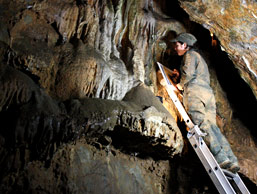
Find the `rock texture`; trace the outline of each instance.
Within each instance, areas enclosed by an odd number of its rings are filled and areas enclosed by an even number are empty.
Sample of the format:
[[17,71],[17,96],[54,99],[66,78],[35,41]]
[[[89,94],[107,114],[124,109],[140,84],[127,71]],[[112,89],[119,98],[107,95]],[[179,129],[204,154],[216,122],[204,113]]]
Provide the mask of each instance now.
[[[161,171],[156,178],[166,176],[150,188],[153,180],[146,175],[151,173],[143,164],[138,166],[133,162],[127,162],[119,157],[115,157],[117,148],[128,155],[135,160],[135,156],[144,158],[149,156],[149,168],[156,165],[152,158],[161,159],[163,164],[167,166],[168,160],[183,150],[183,139],[175,121],[150,90],[143,85],[139,85],[128,92],[122,101],[93,98],[73,99],[63,102],[57,102],[51,98],[30,79],[27,75],[6,65],[1,76],[1,106],[2,110],[0,114],[1,132],[0,140],[1,146],[0,152],[1,160],[1,180],[0,189],[1,193],[23,192],[55,192],[60,193],[64,192],[95,193],[104,188],[105,193],[131,190],[132,193],[155,193],[161,190],[169,190],[168,173],[162,166],[158,167]],[[114,185],[110,185],[110,180],[121,179],[127,177],[128,181],[123,180]],[[53,180],[59,182],[57,186],[51,184]],[[81,176],[86,178],[81,180],[77,173],[82,172]],[[130,188],[138,183],[141,187]],[[80,144],[81,146],[73,148],[73,144]],[[98,184],[93,184],[92,180],[100,181]],[[106,185],[102,183],[103,179],[107,180]],[[90,148],[86,148],[88,144],[94,145]],[[76,169],[75,166],[79,166],[84,169]],[[101,155],[94,156],[94,152]],[[108,174],[105,169],[111,170]],[[65,152],[65,158],[61,157]],[[29,182],[29,186],[23,183]],[[101,187],[96,186],[101,183]],[[97,170],[104,175],[99,174]]]
[[[163,187],[163,185],[167,185],[167,180],[170,175],[168,174],[166,169],[170,168],[169,163],[166,161],[155,162],[151,160],[144,160],[123,154],[113,150],[108,152],[96,150],[94,146],[87,146],[86,142],[79,142],[74,145],[68,145],[61,148],[53,157],[53,161],[48,168],[44,167],[42,163],[38,161],[35,161],[29,164],[26,169],[24,174],[19,177],[20,182],[27,181],[31,186],[28,188],[21,184],[20,186],[24,191],[29,192],[40,193],[44,192],[53,193],[117,193],[119,192],[124,193],[163,193],[164,191],[169,192],[169,187]],[[55,184],[50,184],[53,180]],[[151,184],[154,180],[155,184]]]
[[188,1],[186,0],[180,0],[182,8],[190,15],[190,19],[199,23],[206,28],[217,37],[220,42],[222,49],[227,53],[229,57],[234,63],[236,67],[239,71],[242,78],[248,83],[252,90],[255,96],[257,97],[257,88],[256,84],[257,78],[257,52],[256,54],[257,46],[257,25],[256,23],[257,17],[256,13],[257,7],[256,1],[252,0],[230,0],[226,1],[214,0],[209,1],[201,0]]
[[[256,134],[253,116],[246,114],[250,109],[255,111],[256,103],[256,1],[205,1],[113,0],[0,0],[0,193],[161,193],[217,193],[187,141],[183,139],[184,125],[177,120],[178,115],[165,90],[158,85],[156,60],[174,69],[181,60],[175,56],[169,40],[181,32],[189,31],[197,36],[200,48],[205,48],[205,56],[210,67],[212,84],[217,102],[217,123],[230,142],[235,153],[239,159],[241,169],[240,173],[251,189],[256,189],[257,180],[256,169]],[[239,95],[233,91],[233,85],[238,85],[244,95]],[[156,95],[162,96],[165,101],[162,105]],[[251,90],[240,81],[246,81]],[[210,48],[211,39],[216,46]],[[240,76],[236,73],[234,66],[239,70]],[[199,177],[201,185],[194,177]],[[215,35],[212,40],[210,33]]]

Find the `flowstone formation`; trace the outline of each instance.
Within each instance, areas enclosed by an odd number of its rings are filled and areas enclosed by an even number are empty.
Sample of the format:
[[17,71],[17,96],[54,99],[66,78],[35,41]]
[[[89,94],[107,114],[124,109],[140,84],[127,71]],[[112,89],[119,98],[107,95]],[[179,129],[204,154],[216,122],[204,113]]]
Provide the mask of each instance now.
[[[217,103],[217,123],[228,139],[239,160],[241,168],[240,173],[251,189],[255,190],[257,181],[256,136],[252,126],[253,120],[251,116],[241,118],[242,114],[247,115],[244,110],[256,108],[256,59],[255,18],[256,3],[251,1],[199,1],[119,0],[0,0],[0,193],[143,193],[217,193],[195,154],[185,138],[185,126],[180,122],[175,108],[164,89],[158,84],[156,60],[171,68],[181,60],[175,56],[169,40],[182,32],[189,31],[197,36],[200,48],[204,48],[211,73],[211,78]],[[227,92],[229,81],[220,69],[223,64],[237,82],[244,86],[239,80],[246,82],[252,90],[242,90],[247,95],[252,94],[246,103],[238,103],[236,94]],[[209,48],[211,41],[210,33],[214,33],[217,47]],[[239,115],[236,104],[246,105]],[[234,67],[239,69],[241,77],[235,72]],[[162,96],[162,104],[156,96]],[[245,26],[239,26],[240,21],[244,22]],[[229,14],[232,9],[234,14]]]

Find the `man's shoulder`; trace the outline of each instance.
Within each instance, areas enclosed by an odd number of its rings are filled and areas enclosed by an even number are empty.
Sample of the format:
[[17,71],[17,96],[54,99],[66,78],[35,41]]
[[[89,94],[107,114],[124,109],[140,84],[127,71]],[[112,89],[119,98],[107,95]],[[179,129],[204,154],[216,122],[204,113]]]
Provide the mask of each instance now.
[[199,52],[194,49],[190,49],[187,53],[187,54],[192,55],[200,55]]
[[194,50],[190,50],[192,49],[189,50],[185,53],[184,58],[188,59],[188,58],[192,59],[193,58],[198,58],[196,57],[200,54]]
[[193,49],[190,49],[185,55],[185,57],[195,58],[199,59],[202,58],[201,54],[197,51]]

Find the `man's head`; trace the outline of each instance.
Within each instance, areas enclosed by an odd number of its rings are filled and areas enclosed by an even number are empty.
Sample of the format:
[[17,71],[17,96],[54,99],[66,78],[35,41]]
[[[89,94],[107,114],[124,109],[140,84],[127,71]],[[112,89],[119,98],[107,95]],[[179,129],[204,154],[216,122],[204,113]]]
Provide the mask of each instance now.
[[197,39],[192,34],[188,33],[182,33],[178,35],[175,39],[171,40],[171,42],[175,43],[175,50],[179,56],[184,55],[184,54],[188,49],[189,51],[189,47],[191,47],[196,43]]

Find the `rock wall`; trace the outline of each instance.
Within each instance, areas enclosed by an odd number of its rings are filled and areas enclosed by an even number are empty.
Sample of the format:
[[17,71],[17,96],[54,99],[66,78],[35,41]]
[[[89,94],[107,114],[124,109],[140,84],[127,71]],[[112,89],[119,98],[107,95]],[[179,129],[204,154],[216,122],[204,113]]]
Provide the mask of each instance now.
[[[2,35],[2,41],[10,45],[12,49],[14,56],[24,68],[38,78],[40,85],[52,94],[61,99],[67,99],[70,97],[81,97],[85,96],[96,97],[111,99],[122,99],[127,91],[133,87],[138,80],[144,82],[151,83],[150,74],[153,68],[152,48],[154,41],[164,34],[168,30],[173,30],[177,32],[184,30],[182,25],[178,22],[166,20],[167,21],[158,20],[152,12],[154,6],[145,1],[85,1],[79,2],[66,0],[68,1],[23,1],[16,5],[14,0],[7,3],[1,3],[4,11],[2,13],[2,22],[4,32],[10,31],[10,37]],[[7,12],[10,8],[14,12]]]
[[[12,178],[16,174],[11,174],[3,180],[4,187],[2,184],[1,191],[4,193],[12,192],[33,193],[115,193],[159,193],[167,193],[171,192],[168,186],[170,184],[168,181],[170,176],[169,171],[170,167],[168,161],[162,161],[156,162],[150,159],[141,159],[137,157],[123,154],[114,149],[100,151],[93,146],[89,146],[87,143],[82,141],[75,144],[69,144],[61,147],[54,155],[48,167],[46,167],[44,162],[38,161],[33,161],[26,165],[25,170],[17,177],[15,182],[12,182]],[[8,187],[13,186],[12,190]]]
[[[210,32],[215,34],[217,41],[239,70],[242,77],[249,85],[252,93],[256,96],[256,44],[254,23],[256,3],[251,1],[180,1],[182,10],[176,1],[140,0],[12,0],[8,1],[0,0],[0,144],[0,192],[7,193],[21,192],[50,193],[111,193],[216,193],[215,189],[199,163],[187,141],[182,139],[183,128],[178,128],[176,111],[167,94],[158,84],[156,73],[156,61],[160,61],[167,65],[178,62],[167,40],[181,32],[194,30],[200,43],[207,44],[205,38],[211,39]],[[219,81],[215,63],[208,63],[210,67],[212,83],[217,101],[217,121],[222,131],[227,137],[240,161],[241,173],[252,187],[256,187],[257,178],[256,171],[256,139],[250,128],[242,122],[241,118],[234,116],[235,111]],[[197,27],[190,19],[204,25],[207,31]],[[163,105],[154,95],[161,95],[165,98]],[[193,179],[196,175],[200,177],[201,184]],[[221,50],[216,48],[218,58],[221,56]],[[184,9],[190,16],[189,20],[185,15]],[[243,20],[246,26],[238,25]]]
[[[139,85],[128,92],[122,101],[95,98],[73,99],[61,102],[55,101],[30,78],[25,74],[9,66],[1,68],[1,103],[0,122],[1,126],[0,141],[1,148],[0,153],[1,159],[0,178],[1,182],[0,187],[1,193],[11,193],[15,192],[24,193],[32,192],[41,193],[45,192],[56,193],[98,193],[100,188],[105,193],[131,190],[132,193],[157,193],[168,192],[170,182],[168,160],[181,152],[183,147],[183,139],[175,121],[150,90],[143,85]],[[126,159],[130,157],[137,162],[141,157],[140,164]],[[118,180],[117,185],[111,184],[113,180]],[[102,184],[102,180],[107,180],[106,184]],[[154,160],[161,160],[160,165]],[[77,165],[83,169],[76,169]],[[147,160],[149,164],[146,170]],[[77,144],[81,146],[72,146]],[[158,169],[155,174],[155,168]],[[81,172],[81,176],[77,172]],[[175,186],[172,190],[176,190]]]

